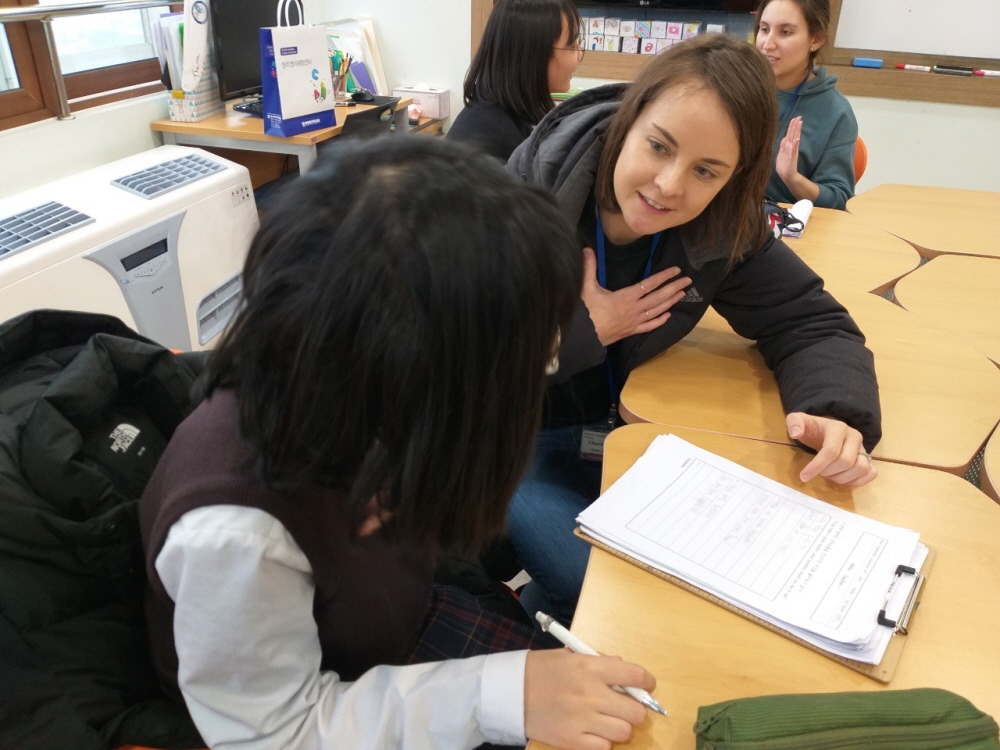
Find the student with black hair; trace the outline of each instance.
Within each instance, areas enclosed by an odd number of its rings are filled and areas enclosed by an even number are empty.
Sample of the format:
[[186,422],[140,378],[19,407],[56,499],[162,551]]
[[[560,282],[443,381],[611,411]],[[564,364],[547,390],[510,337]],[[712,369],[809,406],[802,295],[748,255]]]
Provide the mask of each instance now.
[[244,270],[244,306],[207,363],[206,398],[175,432],[140,502],[140,516],[148,573],[147,615],[155,661],[166,689],[185,702],[205,741],[214,749],[471,748],[483,742],[522,744],[530,737],[564,748],[611,746],[644,719],[644,706],[610,686],[655,687],[648,671],[615,658],[581,656],[564,649],[524,650],[550,639],[529,626],[492,615],[461,590],[432,585],[433,562],[442,550],[476,551],[502,529],[509,498],[527,463],[541,414],[546,374],[557,368],[559,334],[579,294],[582,266],[573,231],[545,192],[510,177],[493,158],[435,139],[388,138],[336,147],[280,196],[253,241]]
[[479,47],[465,78],[464,89],[465,107],[457,116],[448,132],[449,138],[470,143],[505,162],[513,151],[530,133],[532,128],[554,106],[551,93],[569,91],[572,76],[583,56],[583,48],[580,43],[580,17],[573,0],[499,0],[491,12]]

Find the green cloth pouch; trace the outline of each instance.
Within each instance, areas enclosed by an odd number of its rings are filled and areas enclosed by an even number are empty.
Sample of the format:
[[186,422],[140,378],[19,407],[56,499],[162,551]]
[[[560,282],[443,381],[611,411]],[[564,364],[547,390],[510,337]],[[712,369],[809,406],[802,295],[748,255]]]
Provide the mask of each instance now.
[[1000,750],[997,722],[990,716],[980,711],[965,698],[945,690],[922,688],[913,690],[764,696],[733,700],[699,708],[695,731],[698,750]]

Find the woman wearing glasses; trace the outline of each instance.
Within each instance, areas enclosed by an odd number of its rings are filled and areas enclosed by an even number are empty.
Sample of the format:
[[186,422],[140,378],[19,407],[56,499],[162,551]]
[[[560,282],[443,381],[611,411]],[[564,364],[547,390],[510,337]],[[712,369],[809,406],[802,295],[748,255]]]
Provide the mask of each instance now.
[[465,107],[455,120],[447,135],[453,139],[468,142],[505,162],[513,151],[530,133],[533,127],[554,106],[551,93],[569,91],[572,76],[583,56],[580,40],[580,17],[572,0],[499,0],[492,10],[479,48],[468,71],[464,85]]

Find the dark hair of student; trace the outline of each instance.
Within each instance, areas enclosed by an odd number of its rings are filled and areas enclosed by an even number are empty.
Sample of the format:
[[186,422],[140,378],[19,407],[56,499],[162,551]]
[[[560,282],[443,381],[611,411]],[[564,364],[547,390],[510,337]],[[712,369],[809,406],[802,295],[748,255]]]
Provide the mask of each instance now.
[[572,0],[498,0],[489,16],[480,44],[467,73],[464,85],[464,100],[467,105],[477,100],[500,105],[518,119],[535,124],[554,106],[548,84],[548,66],[554,47],[561,39],[563,18],[568,24],[570,44],[574,44],[580,32],[581,22],[578,11]]
[[317,165],[278,196],[251,245],[244,271],[244,306],[208,361],[207,390],[232,386],[239,396],[241,433],[255,452],[257,473],[265,483],[279,489],[315,483],[345,490],[345,508],[356,529],[374,512],[383,517],[385,531],[405,543],[471,551],[501,531],[508,503],[530,457],[542,407],[547,368],[559,327],[568,320],[582,285],[582,262],[575,234],[546,192],[508,175],[496,160],[442,139],[389,136],[330,148]]
[[[829,0],[791,0],[801,8],[807,25],[808,33],[812,36],[818,35],[825,41],[827,37],[831,19],[831,13]],[[772,0],[761,0],[755,13],[754,39],[759,31],[761,14]],[[817,57],[825,48],[825,44],[810,52],[809,59],[809,66],[810,70],[814,67]]]
[[710,248],[726,241],[731,263],[763,241],[766,229],[761,203],[772,170],[771,147],[777,123],[774,76],[763,55],[750,44],[719,34],[705,34],[676,45],[655,56],[623,94],[622,101],[609,126],[599,164],[595,190],[597,201],[602,209],[613,212],[621,211],[614,193],[614,170],[626,136],[646,106],[666,90],[683,85],[702,86],[716,93],[729,114],[738,138],[739,160],[732,177],[702,213],[684,227],[685,233],[697,244]]

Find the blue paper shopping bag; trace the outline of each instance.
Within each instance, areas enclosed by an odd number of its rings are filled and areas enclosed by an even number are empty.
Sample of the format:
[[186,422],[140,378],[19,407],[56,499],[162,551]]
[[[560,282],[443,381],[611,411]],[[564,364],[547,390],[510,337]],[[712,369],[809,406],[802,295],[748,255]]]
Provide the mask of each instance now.
[[260,28],[260,41],[264,120],[264,132],[269,135],[288,136],[335,125],[333,87],[327,45],[326,28],[317,26],[300,25]]

